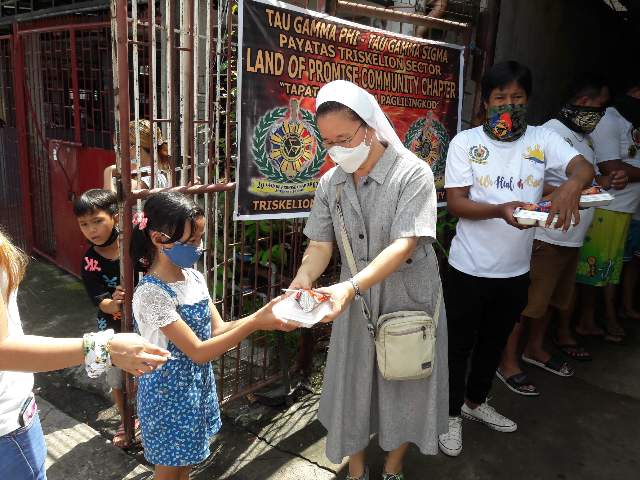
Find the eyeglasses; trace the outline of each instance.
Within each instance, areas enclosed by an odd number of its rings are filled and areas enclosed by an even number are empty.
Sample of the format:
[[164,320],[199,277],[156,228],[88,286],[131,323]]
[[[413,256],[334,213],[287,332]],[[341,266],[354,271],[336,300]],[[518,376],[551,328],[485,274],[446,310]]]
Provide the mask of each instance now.
[[326,148],[330,148],[334,146],[345,146],[350,144],[353,139],[357,134],[361,128],[366,124],[362,123],[361,123],[354,133],[349,137],[347,139],[336,142],[332,142],[322,141],[323,146]]

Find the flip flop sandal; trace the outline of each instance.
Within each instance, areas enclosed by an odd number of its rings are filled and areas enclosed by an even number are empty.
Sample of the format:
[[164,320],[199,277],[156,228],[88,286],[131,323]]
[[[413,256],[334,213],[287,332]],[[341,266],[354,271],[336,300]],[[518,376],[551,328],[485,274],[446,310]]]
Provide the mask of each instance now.
[[554,343],[557,348],[564,354],[572,359],[584,362],[593,360],[591,353],[586,350],[581,346],[577,344],[561,344],[554,338]]
[[539,361],[534,359],[530,358],[523,354],[521,358],[523,362],[531,365],[536,366],[556,375],[563,377],[570,377],[574,375],[575,371],[568,363],[561,359],[553,356],[545,363]]
[[625,337],[626,335],[626,331],[621,327],[617,327],[619,328],[611,329],[607,328],[605,329],[606,335],[607,336],[621,337]]
[[604,341],[611,344],[618,345],[623,344],[626,337],[607,332],[604,337]]
[[119,448],[124,449],[129,448],[130,444],[126,440],[126,434],[125,429],[123,424],[120,425],[114,436],[112,440],[113,445]]
[[528,380],[528,376],[523,372],[513,375],[507,378],[498,370],[496,370],[496,377],[500,380],[512,391],[517,394],[525,396],[539,396],[540,393],[535,386]]

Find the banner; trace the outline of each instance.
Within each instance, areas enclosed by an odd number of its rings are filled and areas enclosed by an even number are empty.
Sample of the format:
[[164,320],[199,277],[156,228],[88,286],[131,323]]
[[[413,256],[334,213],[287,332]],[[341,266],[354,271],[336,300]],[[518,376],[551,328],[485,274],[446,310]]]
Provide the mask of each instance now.
[[394,34],[296,7],[274,0],[239,0],[238,108],[238,157],[235,219],[295,218],[309,216],[319,178],[334,165],[322,144],[314,118],[315,95],[323,84],[340,79],[354,82],[374,95],[407,147],[431,166],[435,177],[439,205],[444,201],[444,176],[446,155],[450,139],[461,129],[463,47]]

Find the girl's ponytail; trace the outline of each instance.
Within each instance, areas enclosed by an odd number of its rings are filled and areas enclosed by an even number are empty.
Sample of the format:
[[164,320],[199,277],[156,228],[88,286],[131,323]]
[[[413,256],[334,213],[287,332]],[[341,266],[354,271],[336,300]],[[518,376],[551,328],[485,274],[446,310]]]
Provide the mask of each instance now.
[[148,266],[152,263],[155,250],[155,248],[152,242],[147,227],[141,230],[138,225],[134,225],[130,245],[130,254],[135,265],[143,265]]

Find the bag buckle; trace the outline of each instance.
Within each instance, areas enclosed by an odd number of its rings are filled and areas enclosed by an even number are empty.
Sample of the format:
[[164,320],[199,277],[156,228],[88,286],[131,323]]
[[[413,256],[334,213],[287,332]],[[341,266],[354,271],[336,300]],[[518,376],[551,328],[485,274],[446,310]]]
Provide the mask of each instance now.
[[372,337],[375,339],[376,335],[375,329],[373,325],[370,323],[368,323],[367,326],[367,328]]

